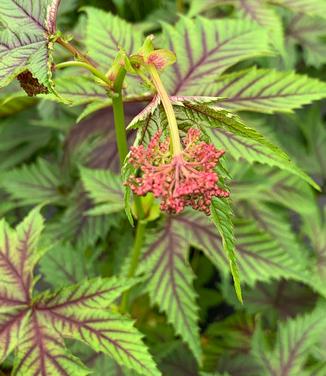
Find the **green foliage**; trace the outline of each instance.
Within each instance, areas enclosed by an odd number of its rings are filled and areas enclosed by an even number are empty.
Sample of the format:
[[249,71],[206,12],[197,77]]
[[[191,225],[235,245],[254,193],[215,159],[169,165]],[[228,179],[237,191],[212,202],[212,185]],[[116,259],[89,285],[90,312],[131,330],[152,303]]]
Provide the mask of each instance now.
[[[326,228],[325,223],[326,136],[324,103],[311,103],[326,98],[325,67],[326,37],[325,0],[189,0],[185,1],[163,0],[73,0],[1,0],[0,5],[0,205],[0,305],[0,374],[24,376],[35,375],[107,375],[226,376],[325,375]],[[213,198],[209,216],[189,208],[178,214],[161,212],[159,198],[151,194],[137,198],[125,183],[130,174],[139,175],[125,155],[121,156],[121,141],[126,126],[128,145],[148,147],[154,134],[162,129],[163,137],[170,136],[171,116],[146,64],[156,67],[171,102],[182,144],[189,128],[200,129],[203,141],[225,152],[216,168],[218,186],[230,192],[230,198]],[[160,53],[145,54],[152,41],[143,37],[154,34],[153,45],[177,62],[166,67]],[[170,158],[168,147],[165,157]]]
[[40,370],[45,374],[50,374],[60,369],[61,373],[76,375],[86,375],[90,373],[79,360],[70,354],[64,346],[63,337],[74,338],[87,344],[96,351],[104,353],[112,357],[118,362],[145,375],[159,374],[156,369],[145,347],[141,341],[141,336],[134,328],[130,320],[107,310],[108,306],[126,289],[133,285],[135,281],[125,281],[114,278],[85,280],[79,284],[60,289],[53,293],[47,291],[33,297],[32,292],[34,283],[33,276],[33,269],[44,252],[38,245],[38,241],[43,228],[43,219],[36,208],[17,228],[15,232],[2,220],[0,230],[1,241],[0,264],[2,277],[0,287],[1,295],[0,338],[1,347],[0,358],[2,362],[17,347],[13,373],[17,375],[31,375]]
[[54,0],[48,0],[44,1],[40,0],[34,1],[33,4],[26,0],[3,0],[0,6],[1,19],[0,21],[3,28],[0,32],[0,83],[1,87],[8,85],[17,75],[27,70],[38,80],[39,84],[51,89],[53,85],[51,78],[51,51],[52,47],[51,42],[51,35],[56,32],[55,16],[60,1]]
[[147,272],[150,276],[147,286],[152,302],[157,304],[162,311],[166,312],[168,321],[172,323],[176,331],[187,343],[194,354],[198,362],[201,362],[201,352],[200,347],[199,332],[197,324],[198,318],[198,310],[196,306],[196,296],[192,286],[194,277],[191,269],[186,263],[188,248],[185,231],[178,223],[170,219],[159,233],[151,234],[146,244],[143,255],[141,271]]

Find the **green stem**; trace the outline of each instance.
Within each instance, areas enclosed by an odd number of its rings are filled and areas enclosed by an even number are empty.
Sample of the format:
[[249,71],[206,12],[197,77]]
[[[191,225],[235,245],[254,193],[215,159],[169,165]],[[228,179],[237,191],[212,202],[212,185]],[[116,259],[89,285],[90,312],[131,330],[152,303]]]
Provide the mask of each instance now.
[[169,128],[173,155],[179,155],[182,151],[182,147],[180,139],[178,127],[174,111],[169,97],[166,91],[162,82],[155,66],[153,65],[148,65],[148,69],[155,87],[163,105],[167,117]]
[[74,46],[60,37],[55,41],[59,44],[72,54],[74,57],[83,62],[93,66],[94,68],[95,66],[95,65],[91,60],[90,58],[85,55],[81,52]]
[[[123,82],[126,74],[126,70],[122,67],[121,67],[114,82],[113,90],[115,94],[112,99],[112,103],[114,116],[114,121],[116,136],[121,168],[123,165],[128,152],[127,136],[126,132],[124,112],[123,104],[122,95]],[[140,197],[135,195],[134,194],[134,198],[136,209],[136,213],[139,220],[144,218],[144,213]]]
[[122,67],[121,67],[114,82],[113,88],[114,94],[112,98],[113,111],[114,117],[114,123],[116,135],[116,139],[119,153],[120,163],[121,169],[123,165],[128,152],[127,136],[126,131],[124,112],[122,96],[122,92],[123,82],[126,74],[126,70]]
[[56,69],[62,69],[68,67],[80,67],[85,69],[89,71],[95,76],[99,78],[105,83],[110,86],[112,83],[103,73],[98,70],[93,66],[87,63],[79,61],[66,61],[68,62],[59,63],[55,65]]
[[[131,255],[131,261],[128,272],[128,278],[132,278],[135,274],[137,269],[142,248],[144,241],[147,222],[144,220],[138,220],[136,230],[136,235]],[[127,309],[129,297],[129,290],[123,293],[121,302],[120,307],[120,312],[125,313]]]

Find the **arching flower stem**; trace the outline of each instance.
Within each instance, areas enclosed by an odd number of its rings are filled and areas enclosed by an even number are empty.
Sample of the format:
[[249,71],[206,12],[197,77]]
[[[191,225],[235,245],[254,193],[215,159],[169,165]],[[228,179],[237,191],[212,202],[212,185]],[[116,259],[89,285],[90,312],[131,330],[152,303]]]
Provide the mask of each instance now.
[[168,123],[171,142],[172,152],[174,156],[181,154],[183,150],[180,139],[179,132],[175,115],[170,99],[165,89],[158,72],[156,68],[153,64],[148,64],[148,70],[151,76],[151,78],[159,96],[163,105],[167,117]]

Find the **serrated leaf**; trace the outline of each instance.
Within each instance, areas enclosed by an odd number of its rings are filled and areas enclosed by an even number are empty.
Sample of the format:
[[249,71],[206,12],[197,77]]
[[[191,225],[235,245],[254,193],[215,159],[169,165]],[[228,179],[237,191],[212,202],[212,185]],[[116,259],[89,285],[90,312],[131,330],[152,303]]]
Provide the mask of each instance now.
[[208,84],[202,94],[215,96],[226,97],[218,104],[229,110],[244,111],[253,111],[266,113],[285,112],[289,112],[313,101],[321,99],[326,96],[326,85],[324,82],[291,72],[279,72],[272,70],[259,69],[255,68],[225,75],[221,77],[214,83]]
[[184,230],[175,222],[169,217],[166,223],[159,233],[149,234],[144,250],[141,266],[139,272],[144,272],[149,274],[149,279],[147,283],[147,287],[152,303],[158,305],[160,310],[166,313],[168,321],[172,324],[176,332],[188,345],[199,363],[201,362],[201,353],[198,324],[198,309],[196,305],[196,295],[192,286],[194,277],[193,273],[186,260],[189,246],[185,236]]
[[[276,241],[266,234],[258,229],[255,223],[249,220],[238,220],[235,221],[235,233],[238,265],[240,272],[241,280],[245,283],[252,285],[257,281],[268,281],[274,278],[293,278],[297,280],[306,282],[309,279],[307,275],[307,264],[301,259],[300,255],[296,255],[296,257],[280,248]],[[191,244],[204,252],[207,257],[225,274],[229,271],[229,262],[223,250],[222,241],[214,226],[205,215],[191,211],[184,215],[180,215],[176,219],[180,224],[188,230],[188,237]]]
[[46,86],[48,89],[52,89],[53,85],[51,79],[50,35],[55,32],[55,20],[57,9],[59,2],[56,0],[37,0],[32,3],[27,0],[3,0],[0,5],[1,23],[5,26],[6,30],[0,31],[0,87],[8,85],[16,76],[25,71],[29,71],[38,80],[39,84]]
[[285,52],[284,47],[284,37],[282,21],[281,20],[273,9],[266,3],[262,0],[236,0],[234,3],[239,11],[241,17],[245,19],[247,18],[257,23],[266,29],[273,44],[282,55]]
[[17,169],[13,169],[0,175],[1,177],[0,187],[10,194],[13,199],[17,200],[19,205],[32,205],[49,203],[64,204],[64,194],[59,191],[62,185],[59,168],[55,165],[43,159],[38,159],[35,164],[25,165]]
[[50,249],[40,261],[40,270],[47,282],[51,283],[54,287],[61,287],[76,283],[81,281],[85,278],[94,277],[94,267],[91,259],[86,257],[84,252],[82,252],[69,244],[59,244]]
[[12,374],[19,376],[31,376],[36,374],[49,375],[87,375],[91,372],[65,348],[64,337],[72,338],[83,341],[97,351],[103,352],[112,357],[119,363],[144,375],[160,375],[147,349],[141,341],[141,334],[133,327],[133,323],[128,319],[110,312],[107,308],[127,289],[140,280],[134,279],[124,280],[115,278],[86,280],[82,283],[58,290],[54,293],[46,292],[33,297],[33,268],[44,252],[36,248],[43,226],[43,218],[35,208],[13,232],[2,220],[0,227],[0,293],[1,297],[0,318],[0,359],[1,363],[15,349],[15,359]]
[[116,16],[113,15],[102,10],[90,7],[84,7],[83,9],[87,14],[87,27],[85,44],[89,55],[98,63],[100,68],[107,70],[110,66],[118,53],[120,47],[124,49],[128,55],[138,50],[141,46],[142,34],[133,28],[130,24]]
[[[245,125],[237,115],[211,103],[215,101],[219,104],[220,98],[208,97],[173,97],[169,97],[173,105],[179,129],[184,132],[195,125],[204,132],[218,149],[224,150],[237,160],[243,159],[251,163],[257,162],[282,169],[298,176],[310,184],[316,189],[320,189],[316,183],[290,160],[289,156],[277,146],[273,144],[257,131]],[[152,102],[134,119],[129,127],[140,127],[135,144],[147,144],[154,134],[160,129],[166,129],[168,125],[166,116],[162,105],[154,98]]]
[[130,320],[120,315],[101,309],[77,311],[56,309],[49,311],[44,311],[45,316],[51,323],[63,336],[77,339],[85,343],[96,351],[104,352],[114,358],[118,363],[135,370],[141,374],[150,376],[155,375],[160,375],[146,348],[141,341],[142,336],[133,326]]
[[24,305],[29,299],[30,292],[32,288],[32,274],[35,264],[38,260],[35,249],[41,232],[43,228],[43,220],[39,213],[38,209],[34,209],[17,227],[16,233],[8,226],[3,219],[0,223],[0,295],[1,304],[0,311],[8,307],[12,307]]
[[[65,99],[69,100],[69,104],[73,106],[77,106],[88,103],[91,103],[99,100],[107,102],[109,100],[104,87],[101,86],[97,83],[91,78],[87,76],[77,75],[79,76],[72,76],[64,75],[57,78],[55,82],[56,84],[56,91]],[[63,101],[57,96],[53,94],[49,94],[45,95],[41,95],[46,99],[61,102]]]
[[125,279],[113,277],[109,279],[103,279],[98,277],[90,280],[85,280],[77,284],[62,288],[53,293],[43,293],[37,300],[37,307],[41,310],[45,309],[54,310],[63,309],[79,311],[85,309],[89,309],[106,308],[116,300],[124,290],[125,291],[140,281],[136,279]]
[[47,235],[52,239],[59,239],[70,242],[75,246],[82,249],[90,245],[94,245],[97,240],[104,237],[114,221],[104,215],[90,216],[87,212],[95,207],[94,206],[84,191],[82,191],[80,186],[76,186],[69,199],[70,204],[58,219],[57,221],[52,223],[47,226]]
[[303,54],[306,64],[314,66],[318,68],[326,62],[326,44],[324,39],[322,38],[326,36],[326,23],[325,19],[314,17],[314,18],[306,16],[302,14],[299,14],[292,18],[287,28],[287,34],[289,41],[301,46],[303,49]]
[[244,290],[244,299],[246,303],[246,310],[252,313],[262,313],[273,322],[280,319],[283,320],[287,318],[293,317],[300,313],[300,314],[311,311],[315,305],[318,295],[313,292],[309,287],[290,280],[281,280],[270,283],[257,283],[252,289]]
[[326,328],[326,317],[322,308],[317,309],[309,314],[295,318],[279,324],[275,347],[272,352],[268,351],[264,342],[264,336],[262,331],[258,331],[255,336],[253,348],[256,358],[264,368],[264,373],[261,375],[276,375],[274,374],[293,376],[300,374],[303,369],[304,363],[308,355],[308,350],[313,344],[317,342]]
[[108,214],[120,211],[124,209],[124,202],[123,185],[120,177],[116,175],[109,170],[94,170],[85,168],[81,168],[80,171],[83,184],[89,196],[97,205],[95,208],[91,209],[88,213],[93,215]]
[[[213,74],[216,77],[235,64],[241,61],[253,57],[271,54],[268,44],[268,37],[267,32],[255,24],[244,20],[210,20],[203,18],[198,18],[194,20],[184,17],[174,27],[164,24],[163,28],[164,46],[175,52],[177,59],[176,64],[167,70],[163,78],[166,86],[170,94],[175,95],[203,95],[206,85],[211,82]],[[251,40],[255,40],[254,45]]]
[[303,216],[304,225],[303,229],[305,234],[309,237],[310,242],[314,257],[311,264],[311,269],[310,273],[311,275],[310,280],[312,287],[318,290],[322,295],[326,297],[326,287],[325,289],[326,274],[326,211],[322,212],[315,205],[314,210],[310,215]]
[[26,116],[31,114],[23,112],[17,115],[9,117],[1,120],[0,133],[0,171],[11,168],[20,163],[24,163],[27,159],[31,158],[36,151],[47,145],[51,137],[51,131],[40,127],[36,127],[27,122],[26,121]]
[[326,4],[324,1],[318,0],[268,0],[272,3],[283,6],[296,13],[302,13],[313,16],[320,16],[326,18]]
[[7,91],[2,88],[2,92],[0,96],[0,117],[5,117],[19,112],[31,106],[36,103],[36,99],[27,96],[23,91],[18,89],[14,90]]
[[[215,322],[209,325],[205,333],[208,343],[207,347],[205,349],[205,368],[211,370],[226,371],[230,372],[231,375],[235,373],[238,366],[237,357],[240,354],[246,354],[250,353],[252,336],[254,333],[256,325],[256,321],[254,317],[243,312],[238,312],[227,317],[226,319]],[[247,369],[251,367],[249,355],[247,360],[243,366]],[[252,374],[258,374],[253,372]]]
[[235,289],[238,299],[241,303],[243,302],[241,289],[239,272],[237,262],[237,261],[234,232],[233,226],[232,215],[233,215],[232,210],[230,203],[228,199],[222,199],[215,196],[212,201],[211,208],[212,221],[215,225],[221,237],[223,248],[228,257],[231,272],[233,279]]
[[67,351],[62,337],[54,330],[48,327],[45,314],[33,312],[30,316],[24,330],[20,332],[17,354],[15,358],[14,367],[12,375],[19,376],[27,376],[37,374],[49,375],[58,374],[76,376],[85,376],[90,374],[90,371],[75,357]]
[[0,311],[0,363],[2,363],[14,349],[17,346],[20,332],[24,326],[26,321],[26,309],[22,308],[13,308],[3,312]]

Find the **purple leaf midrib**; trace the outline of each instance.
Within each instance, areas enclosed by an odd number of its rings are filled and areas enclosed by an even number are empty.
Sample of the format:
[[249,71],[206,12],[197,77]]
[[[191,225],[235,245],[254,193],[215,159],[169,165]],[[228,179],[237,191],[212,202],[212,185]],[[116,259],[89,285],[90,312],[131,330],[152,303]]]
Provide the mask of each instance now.
[[[115,286],[107,289],[98,291],[81,297],[66,301],[67,302],[60,303],[53,306],[50,305],[51,300],[48,301],[43,304],[45,304],[44,306],[40,305],[39,304],[36,309],[44,311],[51,310],[55,310],[69,307],[70,306],[76,304],[82,304],[86,302],[84,301],[90,300],[97,297],[101,297],[103,295],[116,290],[119,288]],[[60,296],[54,296],[53,299],[58,298],[56,297],[60,298]]]
[[143,362],[139,361],[130,351],[126,349],[116,341],[101,333],[101,331],[96,330],[90,326],[89,325],[85,325],[82,321],[78,321],[78,319],[70,317],[65,316],[56,311],[49,310],[48,312],[50,316],[54,316],[53,318],[54,322],[56,317],[60,320],[62,320],[70,323],[70,325],[74,325],[77,326],[79,334],[80,334],[82,338],[84,338],[83,334],[80,332],[80,328],[82,327],[87,330],[88,330],[95,335],[100,338],[103,337],[109,341],[111,345],[112,345],[119,349],[123,352],[130,358],[131,358],[142,367],[150,371]]
[[[197,61],[194,65],[190,67],[186,75],[181,79],[179,79],[178,83],[175,89],[174,90],[173,95],[177,95],[181,88],[186,85],[186,83],[189,79],[195,70],[203,64],[205,60],[215,53],[217,53],[221,47],[233,40],[239,38],[239,35],[237,35],[227,39],[211,50],[207,52]],[[247,31],[240,36],[242,36],[245,34],[252,33],[252,30],[248,30],[250,31]],[[177,67],[178,66],[176,63],[175,67]]]
[[38,28],[42,30],[43,31],[47,32],[47,30],[42,23],[38,20],[32,15],[27,12],[16,0],[11,0],[17,7],[18,8],[29,18],[38,26]]

